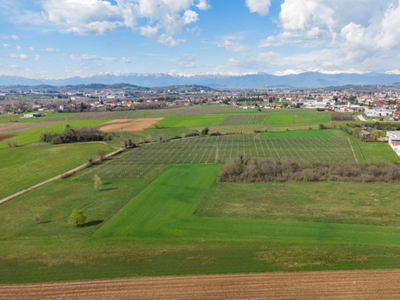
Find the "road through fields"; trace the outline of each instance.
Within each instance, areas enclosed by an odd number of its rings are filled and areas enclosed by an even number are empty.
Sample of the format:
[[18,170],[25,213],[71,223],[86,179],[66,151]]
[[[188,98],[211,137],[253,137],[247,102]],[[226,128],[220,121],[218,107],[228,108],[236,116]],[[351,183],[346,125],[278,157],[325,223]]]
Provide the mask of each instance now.
[[322,272],[277,273],[255,274],[221,275],[199,276],[157,277],[113,280],[108,280],[17,285],[0,285],[0,299],[87,299],[400,299],[400,270],[374,270],[372,271],[344,271]]

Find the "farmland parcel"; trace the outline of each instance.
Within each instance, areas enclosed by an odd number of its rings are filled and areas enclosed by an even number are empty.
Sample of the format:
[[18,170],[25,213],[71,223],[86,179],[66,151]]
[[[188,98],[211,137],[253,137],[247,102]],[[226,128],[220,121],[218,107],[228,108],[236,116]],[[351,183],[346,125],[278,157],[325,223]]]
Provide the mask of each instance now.
[[[277,183],[246,184],[240,183],[217,183],[218,163],[224,163],[232,157],[290,159],[297,162],[308,161],[321,161],[334,163],[363,162],[362,150],[367,161],[399,161],[396,157],[391,156],[385,144],[378,146],[359,143],[359,149],[354,138],[339,130],[273,131],[269,129],[292,126],[299,124],[307,129],[322,122],[329,125],[326,115],[302,110],[276,110],[266,113],[221,106],[205,106],[184,109],[74,114],[69,117],[94,126],[113,119],[165,118],[164,128],[147,128],[140,132],[111,133],[110,145],[117,146],[124,139],[138,140],[151,136],[153,143],[140,146],[67,179],[50,183],[0,206],[0,261],[0,283],[7,283],[57,281],[140,276],[322,270],[342,270],[392,268],[400,268],[400,232],[396,208],[399,203],[396,192],[398,183],[364,184],[343,182]],[[109,146],[95,143],[57,146],[29,144],[23,147],[0,149],[9,160],[0,162],[0,169],[6,178],[11,178],[3,194],[22,188],[24,182],[28,185],[64,171],[56,162],[68,162],[68,166],[78,165],[88,156],[95,156],[99,149],[113,151]],[[209,126],[211,131],[221,128],[236,134],[186,138],[197,126]],[[66,221],[72,210],[81,209],[88,217],[87,223],[81,228],[70,227]],[[103,187],[99,192],[93,188],[93,175],[99,175],[103,182]],[[238,134],[240,128],[246,128],[248,133],[267,126],[269,132]],[[46,158],[39,162],[42,167],[31,164],[42,156]]]

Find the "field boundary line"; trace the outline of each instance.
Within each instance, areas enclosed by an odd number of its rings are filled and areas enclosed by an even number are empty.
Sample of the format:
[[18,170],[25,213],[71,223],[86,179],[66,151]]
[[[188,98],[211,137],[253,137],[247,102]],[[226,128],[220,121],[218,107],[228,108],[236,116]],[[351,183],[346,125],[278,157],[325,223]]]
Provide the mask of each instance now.
[[[347,138],[350,146],[352,150],[356,163],[358,163],[358,161],[354,151],[354,149],[351,144],[350,138],[349,137]],[[356,141],[357,145],[358,145],[358,144]],[[364,160],[365,162],[365,157]]]
[[[0,205],[17,197],[35,189],[44,185],[52,181],[60,179],[64,176],[70,176],[77,172],[78,172],[85,169],[85,168],[89,167],[90,163],[86,163],[82,165],[73,169],[51,178],[44,181],[35,185],[20,191],[4,198],[0,200]],[[105,154],[105,158],[109,158],[118,154],[124,151],[124,150],[125,149],[121,148],[119,149],[106,155]],[[100,160],[98,159],[93,162],[97,162]]]
[[356,142],[356,143],[361,154],[364,160],[364,162],[367,162],[363,153],[357,141]]

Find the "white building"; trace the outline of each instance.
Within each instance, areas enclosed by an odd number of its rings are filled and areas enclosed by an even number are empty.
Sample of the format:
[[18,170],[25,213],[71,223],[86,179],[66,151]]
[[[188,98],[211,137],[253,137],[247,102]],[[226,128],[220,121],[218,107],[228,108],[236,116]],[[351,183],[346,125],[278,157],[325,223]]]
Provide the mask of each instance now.
[[389,110],[381,108],[374,108],[372,109],[366,109],[365,112],[366,116],[371,117],[381,117],[392,116],[393,112],[392,110]]
[[389,143],[389,144],[399,157],[400,155],[400,131],[388,131],[386,134],[387,139],[388,137]]

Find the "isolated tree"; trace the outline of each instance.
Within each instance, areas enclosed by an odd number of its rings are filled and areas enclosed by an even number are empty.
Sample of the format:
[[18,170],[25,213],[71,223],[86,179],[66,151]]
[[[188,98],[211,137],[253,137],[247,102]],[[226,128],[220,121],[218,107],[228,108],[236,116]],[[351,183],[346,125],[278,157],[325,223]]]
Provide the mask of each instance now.
[[82,211],[78,209],[74,209],[71,213],[68,219],[68,224],[78,227],[84,225],[86,221],[87,218]]
[[100,161],[103,161],[105,159],[106,151],[104,149],[100,149],[97,153],[100,159]]
[[206,127],[202,130],[202,134],[204,135],[208,135],[209,131],[209,129],[210,128]]
[[93,178],[94,182],[94,188],[98,191],[100,191],[102,187],[102,185],[103,185],[100,177],[96,174],[96,176],[95,174]]

